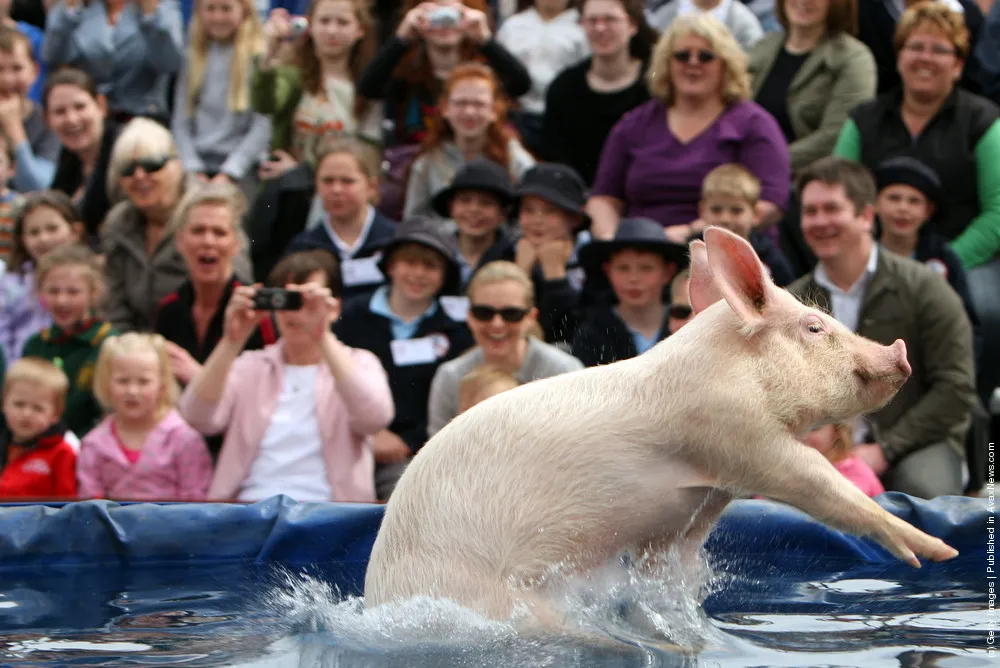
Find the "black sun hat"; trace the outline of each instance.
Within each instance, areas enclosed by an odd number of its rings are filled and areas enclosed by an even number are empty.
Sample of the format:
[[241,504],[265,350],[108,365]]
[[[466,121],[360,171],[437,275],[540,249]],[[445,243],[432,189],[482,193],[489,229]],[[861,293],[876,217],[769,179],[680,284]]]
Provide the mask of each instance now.
[[886,160],[881,163],[872,171],[879,191],[890,185],[899,184],[911,186],[923,193],[936,207],[942,204],[944,192],[939,175],[933,168],[916,158],[905,155],[900,155]]
[[425,217],[417,216],[408,219],[399,224],[394,237],[380,248],[382,255],[377,264],[379,269],[388,279],[388,265],[393,251],[403,244],[418,244],[429,248],[437,252],[445,258],[445,278],[440,294],[449,295],[458,295],[461,288],[461,269],[456,259],[457,249],[453,236],[444,231],[440,223]]
[[457,192],[465,190],[473,190],[487,192],[497,197],[505,214],[510,210],[515,198],[515,191],[508,172],[500,165],[490,160],[482,159],[475,159],[462,166],[456,173],[449,186],[437,192],[433,197],[431,202],[433,210],[439,215],[445,218],[450,218],[450,203]]
[[531,195],[537,196],[570,213],[582,215],[583,222],[578,231],[589,228],[591,219],[584,209],[588,196],[587,186],[579,174],[572,168],[566,165],[555,163],[538,163],[524,173],[519,184],[515,206],[515,216],[523,197]]
[[678,272],[688,266],[690,260],[688,246],[670,241],[665,237],[663,225],[646,218],[622,218],[619,223],[614,238],[610,240],[594,240],[581,247],[579,254],[579,261],[589,275],[600,275],[604,263],[617,251],[624,249],[631,249],[656,253],[662,256],[665,261],[676,264]]

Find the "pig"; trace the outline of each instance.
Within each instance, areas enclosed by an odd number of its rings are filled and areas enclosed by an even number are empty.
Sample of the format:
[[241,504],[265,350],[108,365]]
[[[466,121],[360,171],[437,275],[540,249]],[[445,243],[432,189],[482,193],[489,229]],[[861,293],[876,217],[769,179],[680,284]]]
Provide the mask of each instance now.
[[797,440],[809,430],[827,423],[848,421],[886,405],[911,374],[902,340],[887,347],[856,335],[827,314],[806,305],[775,284],[747,240],[715,226],[690,245],[692,321],[639,357],[531,382],[490,398],[454,419],[424,446],[406,469],[389,500],[367,567],[364,595],[369,608],[418,596],[450,599],[489,618],[506,621],[516,610],[545,600],[544,577],[562,563],[589,570],[627,551],[636,554],[697,554],[726,505],[737,496],[761,495],[792,505],[833,528],[875,540],[900,559],[919,569],[918,555],[937,562],[956,557],[958,551],[887,512],[841,475],[823,455]]

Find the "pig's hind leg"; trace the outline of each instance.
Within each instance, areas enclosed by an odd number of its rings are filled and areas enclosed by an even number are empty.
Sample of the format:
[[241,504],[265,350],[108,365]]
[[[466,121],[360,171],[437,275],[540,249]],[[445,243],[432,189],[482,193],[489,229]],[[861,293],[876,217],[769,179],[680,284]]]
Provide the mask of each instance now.
[[883,509],[840,473],[821,453],[789,437],[763,450],[766,456],[741,458],[733,464],[733,471],[723,483],[729,482],[747,492],[760,494],[796,507],[829,526],[852,534],[871,537],[897,557],[915,567],[920,568],[918,555],[936,561],[944,561],[957,556],[958,552],[944,542],[921,531]]

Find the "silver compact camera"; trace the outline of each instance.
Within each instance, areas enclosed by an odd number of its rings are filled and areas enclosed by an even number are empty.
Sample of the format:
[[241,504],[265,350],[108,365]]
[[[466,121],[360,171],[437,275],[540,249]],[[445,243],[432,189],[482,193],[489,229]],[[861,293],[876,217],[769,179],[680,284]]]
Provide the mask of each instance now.
[[290,19],[290,38],[293,39],[297,38],[304,34],[309,29],[309,20],[305,17],[297,16]]
[[457,7],[451,6],[443,6],[431,11],[427,18],[429,27],[440,29],[457,27],[460,23],[462,18],[462,13]]

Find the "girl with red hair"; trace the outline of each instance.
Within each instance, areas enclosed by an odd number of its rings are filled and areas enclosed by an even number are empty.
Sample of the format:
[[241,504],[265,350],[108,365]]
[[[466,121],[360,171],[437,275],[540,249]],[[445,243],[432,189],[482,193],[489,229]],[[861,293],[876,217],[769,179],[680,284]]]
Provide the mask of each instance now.
[[447,81],[437,109],[430,121],[427,136],[418,156],[412,165],[407,183],[403,219],[416,215],[434,215],[431,203],[432,196],[450,184],[459,168],[468,161],[478,158],[491,160],[507,169],[513,181],[517,182],[525,171],[535,164],[535,160],[522,145],[516,133],[509,125],[504,97],[497,78],[489,67],[478,63],[465,63],[455,67]]
[[407,174],[426,134],[445,81],[457,65],[468,62],[481,62],[489,65],[495,72],[506,94],[514,100],[529,92],[532,84],[528,69],[496,39],[487,12],[486,0],[403,0],[401,11],[403,17],[393,36],[385,42],[358,82],[359,93],[370,100],[382,100],[385,119],[383,136],[384,160],[389,166],[380,182],[379,211],[396,220],[402,216]]
[[387,119],[395,123],[386,144],[415,144],[423,140],[434,106],[441,94],[443,83],[457,64],[472,61],[486,62],[494,69],[506,93],[514,99],[530,91],[531,79],[526,67],[496,40],[486,13],[486,0],[405,0],[402,9],[403,17],[393,37],[383,45],[374,59],[364,71],[358,85],[361,93],[365,98],[385,100]]

